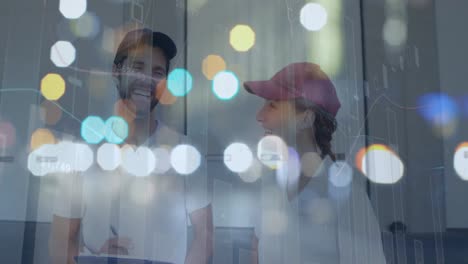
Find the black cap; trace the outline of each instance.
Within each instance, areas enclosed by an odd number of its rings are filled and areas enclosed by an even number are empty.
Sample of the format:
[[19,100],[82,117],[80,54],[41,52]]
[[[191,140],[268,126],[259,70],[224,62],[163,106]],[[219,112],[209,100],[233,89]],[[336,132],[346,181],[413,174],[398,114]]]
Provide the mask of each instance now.
[[130,31],[126,34],[124,38],[121,42],[117,50],[114,62],[116,65],[122,62],[126,57],[130,49],[134,48],[139,45],[143,44],[147,44],[156,47],[161,48],[167,59],[170,60],[174,58],[177,53],[177,49],[175,44],[171,38],[167,35],[163,33],[159,32],[155,32],[147,28],[143,28]]

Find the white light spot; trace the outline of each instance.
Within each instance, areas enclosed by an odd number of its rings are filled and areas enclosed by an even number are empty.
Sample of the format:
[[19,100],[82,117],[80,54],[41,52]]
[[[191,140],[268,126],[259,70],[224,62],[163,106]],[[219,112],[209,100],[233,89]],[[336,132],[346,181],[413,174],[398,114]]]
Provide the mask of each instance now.
[[407,25],[405,21],[401,19],[393,18],[388,18],[383,27],[383,38],[386,43],[391,46],[397,47],[401,46],[406,42],[407,38]]
[[76,52],[75,48],[70,42],[66,41],[57,41],[51,48],[51,52],[50,57],[51,61],[58,67],[67,67],[71,65],[75,60],[76,56]]
[[123,169],[124,169],[129,173],[135,176],[140,177],[144,177],[149,175],[153,171],[155,167],[156,161],[155,157],[153,153],[149,148],[142,146],[138,147],[135,151],[131,146],[127,145],[122,148],[122,161],[121,165]]
[[219,99],[224,100],[229,100],[231,99],[238,93],[239,89],[239,81],[235,74],[231,72],[226,71],[222,71],[222,72],[217,73],[213,79],[213,86],[212,88],[214,93]]
[[463,146],[459,147],[455,153],[453,162],[455,171],[460,178],[464,180],[468,180],[468,147],[466,143],[465,142],[465,146]]
[[172,166],[178,173],[186,175],[190,174],[197,170],[200,165],[201,161],[201,157],[199,151],[194,147],[186,144],[182,144],[175,147],[172,151],[170,157],[171,162]]
[[404,170],[404,166],[401,160],[392,151],[383,149],[369,149],[365,155],[362,163],[363,173],[373,182],[383,184],[393,184],[399,181],[403,176]]
[[273,135],[267,135],[260,140],[257,146],[257,156],[260,161],[266,166],[272,169],[277,169],[287,160],[288,156],[288,149],[286,144],[280,137]]
[[305,28],[310,31],[318,31],[322,29],[326,24],[327,23],[328,15],[326,10],[322,5],[315,3],[309,3],[305,5],[301,8],[300,15],[300,21],[304,28]]
[[65,18],[72,19],[76,19],[80,17],[86,12],[87,6],[87,0],[60,0],[59,7],[60,12],[62,13]]
[[239,173],[244,172],[252,165],[253,158],[253,154],[248,146],[242,143],[232,143],[225,149],[224,154],[224,163],[231,171]]
[[117,169],[117,168],[121,163],[121,152],[119,146],[114,144],[106,143],[102,145],[98,148],[97,155],[97,162],[102,169],[107,171],[111,171]]

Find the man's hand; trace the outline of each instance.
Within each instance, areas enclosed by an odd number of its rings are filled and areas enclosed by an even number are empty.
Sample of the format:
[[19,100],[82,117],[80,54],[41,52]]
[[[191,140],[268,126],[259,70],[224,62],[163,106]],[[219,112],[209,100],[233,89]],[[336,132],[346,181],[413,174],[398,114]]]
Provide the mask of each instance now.
[[98,254],[102,254],[123,255],[127,255],[129,254],[129,250],[133,248],[133,245],[130,238],[126,237],[115,237],[106,241],[99,251]]

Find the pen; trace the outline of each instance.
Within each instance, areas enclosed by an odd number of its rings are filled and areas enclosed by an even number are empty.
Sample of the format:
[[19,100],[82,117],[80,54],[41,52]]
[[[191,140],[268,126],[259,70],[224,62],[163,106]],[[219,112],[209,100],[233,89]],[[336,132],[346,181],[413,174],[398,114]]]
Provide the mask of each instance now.
[[115,228],[111,225],[110,226],[111,231],[114,236],[118,236],[118,234]]

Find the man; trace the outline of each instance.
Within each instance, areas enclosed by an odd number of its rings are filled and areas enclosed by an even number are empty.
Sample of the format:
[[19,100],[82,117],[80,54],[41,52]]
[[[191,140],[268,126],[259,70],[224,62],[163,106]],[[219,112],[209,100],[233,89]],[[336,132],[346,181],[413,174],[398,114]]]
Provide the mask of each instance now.
[[[50,240],[50,252],[53,263],[75,263],[73,258],[81,252],[97,254],[128,255],[135,258],[156,260],[174,263],[206,263],[212,252],[212,211],[206,191],[206,178],[200,174],[181,176],[171,171],[143,178],[132,177],[128,171],[118,169],[108,172],[101,170],[97,165],[81,175],[62,175],[63,181],[58,191]],[[175,57],[177,51],[174,43],[167,35],[147,29],[139,29],[127,33],[117,50],[113,67],[113,78],[124,106],[132,106],[127,109],[132,118],[126,118],[131,128],[126,147],[137,146],[157,147],[156,146],[172,147],[187,141],[183,136],[172,130],[156,119],[154,110],[158,103],[156,87],[168,74],[171,59]],[[194,239],[187,251],[187,227],[189,220],[194,231]]]

